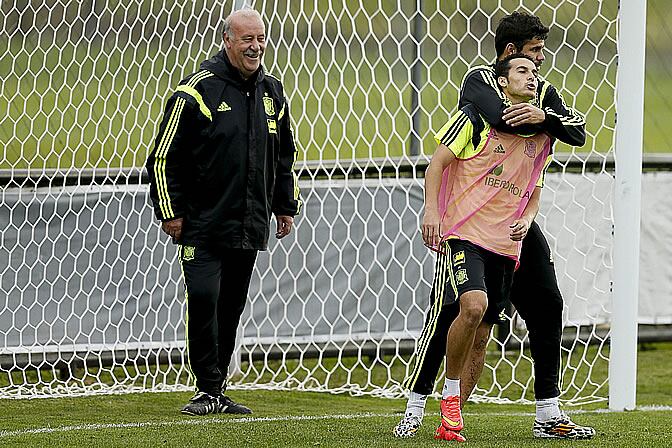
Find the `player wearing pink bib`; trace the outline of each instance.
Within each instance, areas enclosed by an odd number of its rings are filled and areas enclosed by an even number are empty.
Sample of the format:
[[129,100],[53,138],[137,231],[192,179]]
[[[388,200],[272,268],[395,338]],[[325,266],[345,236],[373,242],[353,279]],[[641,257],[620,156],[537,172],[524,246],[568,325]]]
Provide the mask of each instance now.
[[[485,360],[486,349],[493,326],[504,322],[506,309],[512,304],[528,328],[530,352],[534,367],[534,392],[536,407],[533,429],[534,438],[591,439],[596,433],[594,428],[577,425],[559,408],[562,322],[563,299],[558,284],[551,250],[539,225],[533,220],[522,240],[519,269],[515,271],[509,297],[510,301],[497,301],[490,293],[485,314],[475,334],[473,345],[461,376],[461,406],[467,400],[481,375]],[[539,78],[535,100],[513,105],[498,85],[495,76],[495,64],[474,67],[467,72],[460,88],[459,111],[437,137],[448,148],[465,148],[471,155],[488,136],[482,122],[487,122],[499,132],[526,135],[544,132],[556,139],[572,146],[583,146],[585,142],[585,120],[580,113],[566,105],[558,90],[546,80]],[[430,296],[430,304],[414,358],[413,366],[403,384],[409,391],[405,414],[393,430],[395,437],[414,437],[422,424],[427,397],[433,392],[436,378],[446,351],[446,333],[460,312],[460,302],[453,302],[446,286],[448,257],[438,256],[436,268],[437,273]],[[524,12],[516,11],[500,20],[495,31],[495,50],[499,60],[515,53],[521,53],[532,58],[539,69],[543,63],[545,43],[549,30],[538,17]],[[493,186],[516,188],[494,179]],[[473,142],[469,142],[465,135],[473,135]]]
[[[446,377],[441,405],[442,420],[435,434],[436,439],[464,441],[464,437],[460,432],[464,426],[460,406],[460,376],[474,341],[474,335],[486,312],[489,300],[502,301],[507,299],[520,252],[522,239],[538,210],[543,170],[550,161],[552,139],[545,132],[527,136],[497,132],[482,119],[473,106],[465,106],[437,134],[438,147],[426,172],[425,185],[425,210],[422,227],[424,243],[438,251],[446,262],[436,264],[447,270],[448,282],[434,287],[445,288],[446,301],[459,301],[460,312],[448,331],[446,354]],[[495,73],[498,85],[513,105],[534,100],[537,90],[537,68],[532,58],[516,53],[497,63]],[[436,271],[435,279],[446,278],[446,273]]]

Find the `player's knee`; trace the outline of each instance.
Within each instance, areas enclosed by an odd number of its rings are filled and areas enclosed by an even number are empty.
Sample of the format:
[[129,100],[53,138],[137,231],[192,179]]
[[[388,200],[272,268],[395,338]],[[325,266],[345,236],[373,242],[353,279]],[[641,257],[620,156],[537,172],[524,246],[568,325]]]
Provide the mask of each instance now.
[[551,291],[546,296],[546,300],[543,301],[543,308],[534,313],[536,315],[542,315],[544,319],[538,319],[541,321],[550,322],[561,321],[564,305],[562,297],[559,291]]
[[474,327],[478,326],[481,322],[487,308],[487,297],[483,291],[470,291],[463,294],[460,298],[460,314],[461,318]]

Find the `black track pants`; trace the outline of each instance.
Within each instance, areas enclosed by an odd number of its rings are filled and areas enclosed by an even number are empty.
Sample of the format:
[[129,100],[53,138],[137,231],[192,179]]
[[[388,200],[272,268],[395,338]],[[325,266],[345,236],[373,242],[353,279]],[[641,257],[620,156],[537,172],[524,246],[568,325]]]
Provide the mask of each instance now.
[[246,303],[250,280],[257,254],[257,250],[227,249],[214,251],[207,248],[199,247],[179,246],[179,256],[184,274],[187,306],[186,321],[188,358],[191,370],[196,378],[197,390],[217,394],[226,378],[229,365],[234,348],[238,324]]
[[515,273],[510,300],[527,326],[529,333],[530,348],[535,370],[535,399],[545,399],[560,396],[559,383],[559,374],[561,350],[563,298],[558,285],[550,248],[539,226],[534,222],[523,242],[519,269]]

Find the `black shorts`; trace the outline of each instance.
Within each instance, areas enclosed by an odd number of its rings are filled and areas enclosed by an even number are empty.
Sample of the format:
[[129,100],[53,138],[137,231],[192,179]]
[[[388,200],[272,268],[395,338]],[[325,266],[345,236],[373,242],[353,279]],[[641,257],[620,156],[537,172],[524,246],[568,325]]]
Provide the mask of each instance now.
[[[458,300],[461,295],[468,291],[479,290],[483,291],[487,294],[488,306],[482,321],[492,324],[501,323],[504,319],[504,309],[509,298],[515,267],[515,261],[505,256],[500,255],[480,247],[466,240],[451,239],[443,244],[446,253],[441,255],[437,261],[437,271],[435,275],[444,275],[445,280],[444,295],[444,304],[449,305]],[[443,270],[439,264],[439,259],[443,259]]]

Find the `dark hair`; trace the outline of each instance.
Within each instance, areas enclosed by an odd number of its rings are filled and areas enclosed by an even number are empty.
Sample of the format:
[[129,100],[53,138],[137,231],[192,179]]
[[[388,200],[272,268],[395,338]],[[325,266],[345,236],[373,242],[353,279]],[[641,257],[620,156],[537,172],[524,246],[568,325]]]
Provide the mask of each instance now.
[[508,78],[509,73],[511,66],[511,60],[521,58],[527,59],[534,64],[534,60],[530,57],[524,54],[520,53],[514,53],[504,58],[496,63],[494,68],[495,72],[495,80],[501,76]]
[[516,51],[521,51],[526,42],[535,39],[546,40],[550,29],[544,25],[538,17],[524,12],[516,11],[509,15],[504,17],[499,22],[495,34],[495,49],[498,57],[503,53],[508,43],[512,43],[515,47]]

